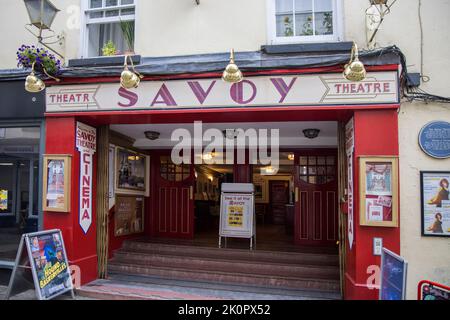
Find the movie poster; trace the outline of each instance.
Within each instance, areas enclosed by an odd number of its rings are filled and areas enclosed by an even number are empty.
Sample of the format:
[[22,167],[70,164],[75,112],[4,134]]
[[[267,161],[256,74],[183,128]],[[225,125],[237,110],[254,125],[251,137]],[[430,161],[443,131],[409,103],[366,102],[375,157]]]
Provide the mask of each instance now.
[[43,234],[31,235],[27,238],[27,244],[30,255],[32,258],[32,266],[35,271],[40,298],[45,300],[53,298],[69,291],[72,289],[72,284],[70,275],[69,266],[60,232],[56,231]]
[[0,211],[7,211],[8,209],[8,191],[6,190],[0,190]]
[[366,220],[369,222],[389,222],[393,220],[392,209],[392,163],[382,162],[368,162],[366,165]]
[[422,207],[423,235],[430,236],[443,236],[450,237],[450,205],[449,190],[450,172],[422,172]]
[[117,151],[117,189],[139,191],[146,191],[146,157],[129,150],[118,148]]
[[64,165],[65,165],[64,160],[52,160],[48,162],[47,169],[47,200],[47,207],[53,209],[64,209],[65,205],[65,185],[64,187],[65,179],[64,174],[65,170]]
[[142,197],[131,196],[121,195],[117,195],[116,199],[115,210],[115,236],[122,236],[140,233],[144,232],[144,198]]

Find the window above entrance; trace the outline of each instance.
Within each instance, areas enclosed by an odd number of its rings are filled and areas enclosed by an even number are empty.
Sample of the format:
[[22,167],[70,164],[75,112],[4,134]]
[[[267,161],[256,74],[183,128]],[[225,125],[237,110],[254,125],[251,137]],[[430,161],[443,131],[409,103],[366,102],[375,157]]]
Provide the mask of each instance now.
[[84,19],[85,23],[83,36],[84,42],[82,56],[89,57],[104,56],[103,48],[109,44],[111,48],[115,48],[116,52],[110,52],[110,54],[123,54],[134,50],[135,28],[135,0],[84,0]]
[[324,42],[337,41],[341,40],[341,16],[340,12],[341,0],[268,0],[268,23],[269,39],[272,44],[292,43],[313,42]]

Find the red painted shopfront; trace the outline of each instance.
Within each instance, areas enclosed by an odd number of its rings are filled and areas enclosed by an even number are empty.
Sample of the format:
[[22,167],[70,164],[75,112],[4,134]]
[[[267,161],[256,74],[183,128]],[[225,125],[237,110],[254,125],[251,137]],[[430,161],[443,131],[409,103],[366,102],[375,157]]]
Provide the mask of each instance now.
[[[297,70],[274,70],[247,74],[255,78],[256,87],[260,76],[282,79],[287,86],[295,81],[285,77],[305,74],[319,77],[325,70],[330,76],[326,77],[325,92],[332,95],[319,97],[320,103],[283,104],[278,101],[264,105],[257,101],[253,105],[250,101],[251,95],[241,97],[241,104],[229,108],[225,106],[179,108],[166,106],[172,99],[177,101],[176,86],[170,87],[171,81],[187,81],[194,79],[208,82],[201,83],[200,97],[204,99],[212,80],[220,81],[218,73],[145,78],[143,84],[159,81],[158,91],[141,101],[143,91],[128,93],[120,92],[117,78],[64,79],[59,85],[49,88],[47,95],[46,132],[46,155],[72,155],[71,190],[71,209],[69,214],[44,213],[44,229],[62,229],[71,263],[80,267],[83,285],[97,278],[97,228],[95,198],[93,196],[92,225],[86,234],[79,225],[79,208],[80,154],[76,147],[76,131],[77,121],[93,127],[123,124],[130,125],[149,124],[184,124],[199,121],[206,123],[237,123],[246,122],[263,123],[297,121],[301,122],[332,121],[344,124],[353,118],[355,135],[354,164],[354,181],[359,181],[358,161],[361,156],[384,156],[399,157],[397,112],[399,107],[397,65],[369,68],[371,79],[377,79],[378,73],[382,79],[379,83],[375,80],[365,86],[354,85],[343,81],[340,74],[341,68]],[[147,220],[144,233],[136,236],[163,237],[190,237],[193,231],[190,179],[194,179],[194,169],[188,166],[185,173],[190,177],[182,183],[168,184],[154,174],[163,164],[160,160],[166,153],[149,151],[151,158],[150,196],[145,199]],[[380,264],[380,259],[372,253],[373,237],[383,238],[385,247],[400,254],[400,227],[386,228],[361,226],[359,222],[359,186],[356,182],[353,187],[355,196],[354,213],[354,241],[351,251],[348,245],[348,239],[339,239],[346,242],[344,290],[346,299],[377,299],[378,290],[368,288],[368,278],[372,275],[371,266]],[[251,182],[250,165],[234,165],[235,182]],[[115,88],[114,104],[103,109],[92,107],[92,103],[105,104],[111,94],[94,90],[98,84]],[[87,91],[84,102],[71,102],[69,97],[61,97],[62,92],[69,92],[74,88],[79,90],[78,84]],[[123,241],[130,237],[114,237],[111,220],[110,229],[108,249],[111,253],[120,247]],[[305,244],[313,238],[308,238],[308,233],[318,232],[312,227],[302,228],[296,225],[295,236]],[[318,190],[310,190],[299,181],[295,184],[301,188],[299,204],[303,197],[309,197]],[[309,218],[303,215],[301,205],[296,204],[296,221]],[[337,195],[333,195],[336,206],[323,214],[322,220],[338,209]],[[97,177],[97,154],[94,154],[93,177]],[[282,96],[283,91],[272,81],[274,93]],[[381,77],[382,72],[394,75],[393,80]],[[379,100],[388,92],[392,93],[390,100]],[[171,215],[178,217],[175,225],[169,223]],[[97,194],[96,178],[94,179],[92,194]],[[341,94],[346,94],[343,102],[335,103]],[[308,77],[296,81],[308,84]],[[328,239],[334,239],[327,228],[323,233],[330,233]],[[325,198],[324,207],[329,202]],[[335,83],[333,88],[326,87]],[[165,81],[169,85],[164,89]],[[229,91],[233,97],[233,88]],[[337,220],[329,219],[336,224]]]

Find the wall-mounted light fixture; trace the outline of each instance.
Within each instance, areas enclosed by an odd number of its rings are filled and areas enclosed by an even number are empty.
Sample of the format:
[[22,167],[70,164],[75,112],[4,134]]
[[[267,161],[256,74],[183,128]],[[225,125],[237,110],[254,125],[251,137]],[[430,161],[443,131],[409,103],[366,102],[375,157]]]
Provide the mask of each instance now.
[[[31,70],[31,73],[26,77],[25,84],[25,90],[31,93],[37,93],[43,91],[46,87],[44,81],[39,78],[39,77],[35,75],[35,68],[36,62],[33,62]],[[46,76],[58,82],[61,80],[59,79],[54,77],[50,75],[49,75],[44,66],[42,66],[42,70]]]
[[[121,75],[121,86],[126,89],[129,89],[138,88],[140,82],[143,77],[140,73],[135,70],[135,67],[131,56],[127,55],[125,57],[124,65],[124,69]],[[128,59],[130,60],[132,68],[133,71],[130,71],[128,67]]]
[[37,93],[43,91],[46,87],[44,82],[38,77],[36,76],[34,71],[36,61],[32,65],[32,69],[30,74],[27,77],[25,81],[25,90],[31,93]]
[[226,68],[224,72],[222,77],[223,81],[230,83],[237,83],[242,82],[244,78],[242,73],[237,65],[236,66],[235,59],[235,53],[233,48],[231,51],[230,60],[230,62]]
[[[38,42],[59,56],[64,59],[64,55],[53,49],[50,45],[58,43],[63,46],[65,39],[64,34],[56,35],[55,32],[50,28],[57,14],[60,10],[55,7],[49,0],[24,0],[25,5],[30,19],[30,24],[26,25],[25,28],[38,39]],[[33,26],[38,29],[38,33],[33,32],[30,27]],[[48,31],[52,34],[48,36],[44,36],[44,31]]]
[[146,138],[152,141],[158,140],[159,139],[161,134],[159,133],[161,132],[151,131],[146,131],[145,134]]
[[304,129],[303,132],[304,136],[309,139],[316,139],[319,135],[321,131],[322,130],[316,129]]
[[295,154],[292,154],[292,153],[288,155],[288,160],[290,161],[294,161],[295,159]]
[[359,53],[358,48],[355,42],[354,41],[351,52],[351,57],[349,62],[344,68],[344,72],[343,74],[346,79],[350,81],[357,82],[361,81],[365,79],[367,74],[364,64],[359,60]]

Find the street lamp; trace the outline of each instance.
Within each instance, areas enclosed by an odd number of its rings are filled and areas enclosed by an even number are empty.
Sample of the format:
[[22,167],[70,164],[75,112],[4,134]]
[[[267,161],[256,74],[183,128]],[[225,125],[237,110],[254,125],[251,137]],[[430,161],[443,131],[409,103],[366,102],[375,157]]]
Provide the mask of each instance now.
[[32,25],[36,27],[41,30],[46,29],[50,29],[51,26],[56,16],[59,11],[50,1],[46,0],[24,0],[25,5]]
[[[51,26],[57,14],[60,10],[55,7],[49,0],[24,0],[24,3],[27,10],[29,16],[30,22],[26,27],[27,30],[35,36],[38,40],[38,42],[55,53],[62,58],[64,58],[64,56],[48,46],[59,42],[62,46],[64,39],[64,35],[56,35],[56,39],[52,42],[44,42],[44,40],[50,39],[55,37],[54,34],[50,36],[44,37],[42,32],[46,30],[53,32],[55,31],[51,30]],[[35,26],[38,30],[38,34],[34,33],[28,26]]]

